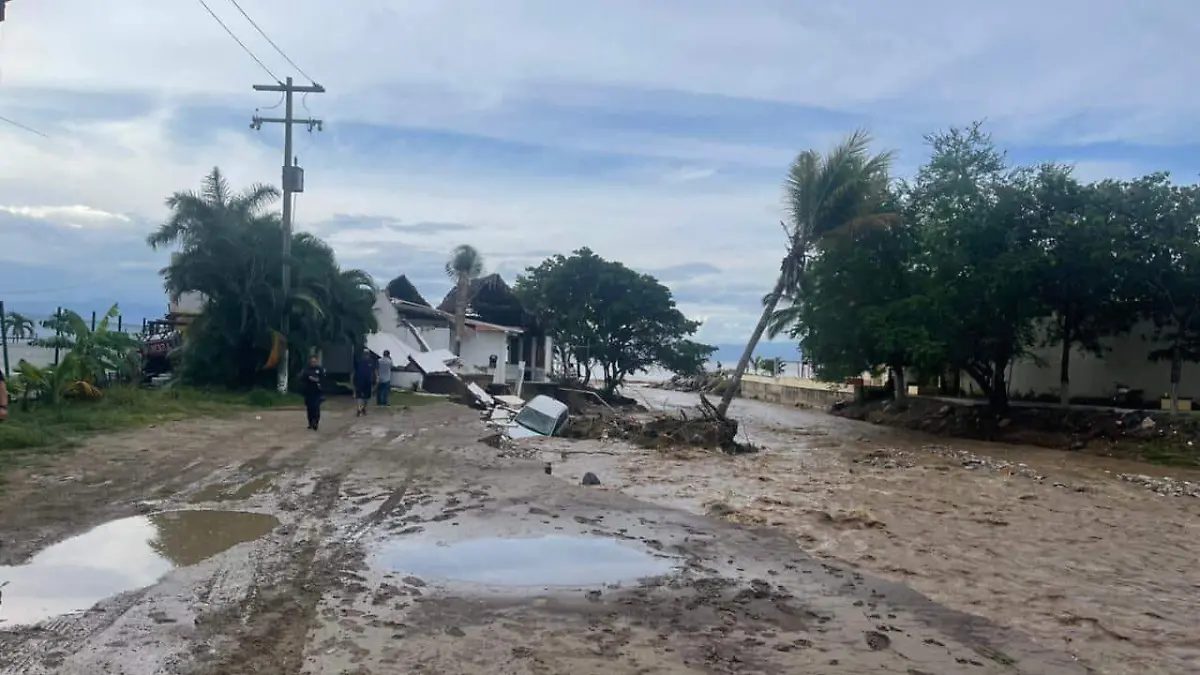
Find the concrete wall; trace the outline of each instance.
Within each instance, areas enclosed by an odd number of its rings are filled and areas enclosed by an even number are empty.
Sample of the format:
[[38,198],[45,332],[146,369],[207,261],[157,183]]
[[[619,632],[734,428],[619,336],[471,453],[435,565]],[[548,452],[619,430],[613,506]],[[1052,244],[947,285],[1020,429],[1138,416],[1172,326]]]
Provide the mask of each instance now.
[[[1170,366],[1168,362],[1152,362],[1147,359],[1149,352],[1167,346],[1153,342],[1153,324],[1139,324],[1128,334],[1103,341],[1108,350],[1101,358],[1075,350],[1071,355],[1070,372],[1071,396],[1076,397],[1107,398],[1112,396],[1117,382],[1134,389],[1142,389],[1147,400],[1153,400],[1168,392],[1170,387]],[[1013,364],[1010,371],[1009,390],[1011,395],[1036,394],[1057,394],[1060,388],[1059,377],[1062,349],[1058,346],[1034,349],[1034,355],[1045,364],[1041,366],[1031,357]],[[1179,396],[1200,399],[1200,364],[1184,363],[1179,392]],[[964,380],[964,391],[970,391],[974,384]]]
[[498,364],[504,364],[508,350],[507,333],[492,331],[476,331],[468,328],[462,347],[461,359],[463,363],[463,373],[473,374],[478,373],[490,373],[494,371],[488,367],[490,357],[495,356]]
[[790,377],[773,378],[764,376],[744,375],[741,386],[741,395],[747,398],[785,405],[822,407],[830,405],[839,400],[849,400],[853,398],[853,388],[843,385],[820,382],[815,380]]

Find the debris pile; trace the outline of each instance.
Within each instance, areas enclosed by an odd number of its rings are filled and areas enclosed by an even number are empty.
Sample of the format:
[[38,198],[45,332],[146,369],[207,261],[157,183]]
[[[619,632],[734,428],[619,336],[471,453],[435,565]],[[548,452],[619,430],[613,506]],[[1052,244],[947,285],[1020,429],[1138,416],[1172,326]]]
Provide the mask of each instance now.
[[653,384],[654,388],[685,392],[724,394],[729,384],[730,374],[726,370],[692,376],[675,375],[666,381]]
[[754,451],[753,446],[738,442],[738,422],[718,415],[712,405],[702,398],[702,406],[698,409],[622,415],[604,414],[588,414],[572,416],[562,432],[563,437],[581,439],[604,439],[624,440],[643,447],[657,449],[684,447],[716,448],[730,454],[740,454]]
[[1200,499],[1200,483],[1168,477],[1154,477],[1145,475],[1121,473],[1117,475],[1118,479],[1141,486],[1162,496],[1182,497],[1187,496]]

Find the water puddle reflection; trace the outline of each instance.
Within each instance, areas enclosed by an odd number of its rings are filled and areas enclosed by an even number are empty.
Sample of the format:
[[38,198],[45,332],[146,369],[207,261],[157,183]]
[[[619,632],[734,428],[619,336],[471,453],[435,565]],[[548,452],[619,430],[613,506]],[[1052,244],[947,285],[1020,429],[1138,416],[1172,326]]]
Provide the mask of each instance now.
[[668,574],[676,568],[671,559],[654,555],[613,539],[597,537],[544,536],[535,538],[483,538],[445,544],[398,541],[385,543],[375,554],[375,566],[391,571],[443,580],[467,582],[495,586],[549,587],[554,586],[590,586],[629,581]]
[[276,518],[265,514],[224,511],[171,511],[113,521],[42,550],[25,565],[0,567],[0,629],[33,624],[49,618],[86,610],[99,601],[117,594],[153,585],[172,569],[196,564],[241,543],[263,537],[280,523]]

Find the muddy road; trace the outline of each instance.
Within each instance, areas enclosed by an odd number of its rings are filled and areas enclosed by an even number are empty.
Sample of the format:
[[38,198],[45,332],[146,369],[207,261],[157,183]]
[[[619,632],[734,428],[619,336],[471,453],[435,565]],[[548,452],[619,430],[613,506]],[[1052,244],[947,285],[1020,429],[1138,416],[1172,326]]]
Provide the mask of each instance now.
[[1084,673],[1071,655],[984,620],[947,610],[906,588],[805,554],[786,530],[745,526],[625,494],[609,486],[583,487],[569,477],[571,462],[547,476],[541,460],[505,457],[477,440],[486,433],[475,412],[450,404],[435,404],[357,418],[335,406],[318,434],[303,429],[301,412],[277,411],[231,420],[182,422],[97,439],[50,466],[13,476],[0,502],[0,608],[0,673],[151,674],[596,673]]
[[[589,447],[618,454],[572,455],[557,470],[569,478],[589,469],[608,479],[606,484],[638,498],[696,513],[707,513],[750,526],[771,526],[817,558],[905,584],[945,606],[1018,629],[1046,648],[1065,650],[1085,665],[1104,675],[1200,673],[1200,566],[1200,506],[1198,473],[1069,452],[940,438],[797,409],[738,399],[730,409],[752,441],[765,449],[756,455],[729,457],[701,452],[657,453],[627,450],[616,444],[589,441],[567,445],[574,453]],[[695,395],[648,389],[635,393],[653,408],[694,405]],[[547,458],[561,441],[544,443]]]

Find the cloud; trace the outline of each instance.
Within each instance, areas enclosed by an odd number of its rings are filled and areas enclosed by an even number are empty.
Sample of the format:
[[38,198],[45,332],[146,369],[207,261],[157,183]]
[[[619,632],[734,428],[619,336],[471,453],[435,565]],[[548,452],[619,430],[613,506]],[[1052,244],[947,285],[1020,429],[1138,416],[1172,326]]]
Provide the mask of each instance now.
[[718,275],[722,272],[721,268],[706,262],[694,262],[675,265],[670,267],[646,270],[648,273],[655,277],[661,282],[668,283],[678,281],[684,281],[699,277]]
[[[592,3],[528,0],[395,3],[369,0],[332,14],[326,1],[294,0],[285,10],[262,0],[241,3],[278,44],[329,90],[296,100],[297,114],[325,119],[324,133],[297,130],[295,153],[306,170],[306,191],[297,199],[296,226],[329,240],[343,264],[366,269],[384,281],[403,271],[431,298],[449,288],[441,265],[455,244],[471,243],[484,252],[488,268],[510,278],[549,254],[583,247],[654,274],[674,289],[684,309],[706,319],[706,340],[732,342],[749,333],[782,254],[780,191],[786,167],[799,149],[827,147],[856,127],[870,128],[880,147],[898,150],[897,173],[911,173],[924,161],[923,133],[984,117],[1016,162],[1069,161],[1083,178],[1124,177],[1163,168],[1192,181],[1200,145],[1200,90],[1183,86],[1200,51],[1200,27],[1186,2],[1137,6],[1115,0],[1017,1],[991,6],[931,0],[915,5],[876,0],[837,4],[803,0],[692,0],[684,13],[674,4],[623,0]],[[251,114],[279,115],[278,98],[250,88],[271,81],[196,3],[59,1],[11,4],[1,44],[0,113],[44,132],[48,139],[3,124],[0,133],[0,290],[51,288],[31,270],[93,295],[137,295],[153,305],[160,285],[153,272],[164,261],[141,241],[166,215],[163,199],[176,190],[192,189],[218,164],[234,186],[279,181],[282,128],[249,129]],[[224,0],[209,3],[278,76],[297,75]]]

